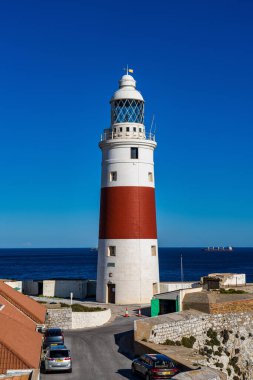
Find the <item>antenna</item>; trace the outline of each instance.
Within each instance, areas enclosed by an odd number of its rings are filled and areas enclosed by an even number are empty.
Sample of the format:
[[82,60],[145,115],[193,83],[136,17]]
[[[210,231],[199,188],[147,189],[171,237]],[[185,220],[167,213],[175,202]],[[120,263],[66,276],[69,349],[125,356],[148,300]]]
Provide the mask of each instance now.
[[153,113],[151,124],[150,130],[150,134],[151,134],[154,121],[155,117],[155,116]]
[[183,256],[181,253],[181,282],[185,281],[184,280],[183,264]]
[[126,71],[126,75],[128,75],[129,70],[128,65],[127,63],[127,67],[122,70]]
[[154,134],[155,136],[157,125],[157,124],[155,122]]

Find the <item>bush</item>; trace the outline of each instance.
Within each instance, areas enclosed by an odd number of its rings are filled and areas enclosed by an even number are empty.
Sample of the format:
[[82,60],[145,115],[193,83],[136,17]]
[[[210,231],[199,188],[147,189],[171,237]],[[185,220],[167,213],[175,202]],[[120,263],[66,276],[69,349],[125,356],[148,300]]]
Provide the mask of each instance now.
[[225,344],[228,342],[229,338],[229,334],[228,330],[223,330],[222,332],[221,330],[221,335],[223,339],[222,343]]
[[215,346],[220,346],[220,343],[217,337],[217,332],[216,332],[210,328],[209,329],[207,332],[207,336],[211,339],[210,340],[206,340],[206,343],[205,344],[212,347]]
[[221,294],[244,294],[248,293],[248,292],[241,290],[231,289],[227,289],[227,290],[223,288],[221,288],[220,291]]
[[175,346],[176,344],[176,342],[169,339],[167,339],[161,344],[166,345]]
[[191,348],[192,348],[194,344],[196,341],[195,337],[191,336],[189,337],[184,337],[181,339],[181,343],[184,347]]
[[106,310],[106,309],[99,307],[90,307],[79,304],[73,304],[72,306],[71,304],[72,311],[75,312],[93,312]]

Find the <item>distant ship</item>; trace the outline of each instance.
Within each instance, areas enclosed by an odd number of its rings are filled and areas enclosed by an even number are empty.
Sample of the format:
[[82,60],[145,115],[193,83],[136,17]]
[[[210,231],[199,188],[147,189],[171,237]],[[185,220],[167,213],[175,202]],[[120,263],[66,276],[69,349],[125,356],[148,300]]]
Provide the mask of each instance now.
[[229,247],[209,247],[201,249],[204,251],[213,252],[231,252],[235,249],[231,246],[227,246]]

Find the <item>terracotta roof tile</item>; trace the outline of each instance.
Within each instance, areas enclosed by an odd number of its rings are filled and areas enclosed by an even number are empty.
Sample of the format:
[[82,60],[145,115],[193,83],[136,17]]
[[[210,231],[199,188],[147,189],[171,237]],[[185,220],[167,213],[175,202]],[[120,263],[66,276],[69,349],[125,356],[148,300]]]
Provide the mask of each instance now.
[[[4,315],[0,311],[0,343],[7,348],[27,366],[27,368],[39,368],[42,342],[42,336],[41,334],[26,327],[20,323],[9,317]],[[1,366],[1,356],[0,358],[0,368]]]
[[24,374],[22,375],[13,375],[15,376],[10,375],[6,375],[3,379],[4,380],[29,380],[29,376],[31,375],[27,374]]
[[46,308],[29,297],[19,292],[7,285],[2,281],[0,281],[0,294],[12,304],[18,308],[22,311],[37,323],[45,323]]
[[36,323],[31,319],[24,314],[24,313],[14,306],[2,296],[0,294],[0,304],[4,305],[4,306],[0,311],[0,313],[9,317],[16,320],[24,325],[28,328],[32,329],[34,332],[36,329]]

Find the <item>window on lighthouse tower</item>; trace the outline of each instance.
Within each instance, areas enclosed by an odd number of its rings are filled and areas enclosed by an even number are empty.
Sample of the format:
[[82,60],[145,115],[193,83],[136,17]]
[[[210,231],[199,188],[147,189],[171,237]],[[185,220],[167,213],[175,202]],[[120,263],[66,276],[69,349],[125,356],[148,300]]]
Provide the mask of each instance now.
[[138,159],[138,148],[134,147],[131,147],[131,159]]

